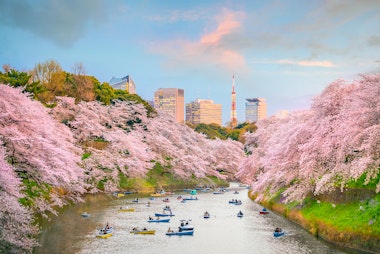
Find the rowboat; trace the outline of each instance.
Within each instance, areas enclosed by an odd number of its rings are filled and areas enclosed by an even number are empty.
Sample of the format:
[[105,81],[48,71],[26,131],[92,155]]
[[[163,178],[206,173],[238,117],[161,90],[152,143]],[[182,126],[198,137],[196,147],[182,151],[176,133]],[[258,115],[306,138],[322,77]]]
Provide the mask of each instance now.
[[237,215],[237,217],[241,217],[239,218],[243,217],[243,214],[240,210]]
[[230,204],[241,205],[242,203],[242,201],[241,200],[233,199],[229,201]]
[[170,213],[169,214],[163,213],[155,213],[155,216],[158,217],[166,217],[170,216],[168,217],[175,216],[174,214]]
[[157,223],[162,222],[170,222],[170,221],[169,217],[168,219],[148,219],[148,222],[159,222]]
[[135,212],[135,208],[124,208],[126,209],[121,208],[117,211],[120,212]]
[[105,239],[110,237],[111,235],[112,237],[112,233],[109,233],[105,234],[97,234],[96,236],[97,238],[101,238]]
[[149,195],[152,197],[159,197],[165,195],[165,192],[163,191],[159,191],[161,192],[156,192]]
[[98,234],[95,236],[98,238],[107,238],[111,236],[112,236],[113,231],[113,227],[107,227],[109,228],[104,228],[100,229]]
[[90,214],[86,212],[85,212],[81,214],[81,217],[86,218],[90,217]]
[[264,208],[258,213],[261,214],[267,214],[270,212],[265,208]]
[[144,228],[145,229],[140,230],[136,228],[132,230],[131,229],[130,233],[137,234],[142,234],[146,235],[147,234],[151,234],[149,235],[155,234],[155,230],[148,230]]
[[285,232],[275,232],[273,233],[274,237],[279,237],[285,234]]
[[178,236],[185,235],[193,235],[194,231],[195,230],[189,230],[185,231],[169,231],[165,234],[169,236],[176,235],[180,235]]
[[195,198],[191,197],[187,197],[182,199],[186,201],[193,200],[198,200],[198,199],[196,196]]
[[273,234],[274,237],[279,237],[285,234],[285,232],[280,228],[276,228]]
[[210,218],[210,215],[207,211],[205,212],[203,217],[206,219]]

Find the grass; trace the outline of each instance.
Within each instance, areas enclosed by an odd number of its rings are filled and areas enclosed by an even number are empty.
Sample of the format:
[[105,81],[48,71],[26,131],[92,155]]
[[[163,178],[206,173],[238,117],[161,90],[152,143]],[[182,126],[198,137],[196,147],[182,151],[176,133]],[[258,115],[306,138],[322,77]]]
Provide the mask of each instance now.
[[318,202],[315,200],[308,200],[306,207],[301,210],[301,212],[305,219],[309,221],[319,221],[329,225],[339,231],[348,232],[355,232],[366,235],[371,235],[380,236],[380,194],[377,194],[373,199],[360,202],[354,202],[342,204],[334,204],[326,202]]

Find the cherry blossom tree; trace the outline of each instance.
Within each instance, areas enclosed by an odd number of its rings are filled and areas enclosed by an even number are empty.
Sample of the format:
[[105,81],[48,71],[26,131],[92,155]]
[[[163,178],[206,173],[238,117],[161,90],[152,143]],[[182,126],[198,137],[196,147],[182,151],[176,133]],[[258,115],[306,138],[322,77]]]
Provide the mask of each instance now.
[[[11,252],[18,249],[25,250],[25,251],[29,250],[37,244],[33,237],[37,234],[37,227],[32,225],[33,220],[31,211],[24,206],[21,205],[17,200],[22,197],[21,192],[21,182],[14,172],[14,170],[6,160],[4,147],[2,142],[0,140],[0,203],[2,204],[0,207],[0,223],[1,227],[0,232],[0,246],[6,245],[5,249],[0,248],[0,252]],[[4,241],[8,244],[1,244],[1,241]]]
[[[79,148],[74,145],[72,134],[69,129],[65,125],[58,122],[49,115],[48,110],[40,103],[31,99],[19,89],[12,88],[5,85],[0,85],[0,137],[5,147],[8,160],[14,167],[17,174],[21,178],[37,184],[39,190],[32,186],[28,191],[35,192],[35,200],[30,200],[40,205],[33,207],[40,212],[48,210],[54,213],[53,206],[62,206],[64,203],[63,194],[69,200],[76,199],[80,200],[80,195],[85,192],[83,178],[83,170],[77,165],[80,160],[81,152]],[[49,198],[43,197],[42,193],[49,193]],[[46,200],[50,200],[48,204]]]
[[[252,154],[241,163],[237,177],[252,183],[253,190],[261,194],[270,189],[274,194],[281,188],[287,189],[283,193],[287,201],[296,200],[300,201],[310,194],[316,195],[331,191],[339,184],[342,192],[348,182],[356,180],[363,175],[367,176],[364,184],[368,184],[371,180],[378,179],[380,160],[380,99],[380,75],[363,75],[359,79],[349,83],[343,80],[338,80],[329,85],[320,95],[316,97],[309,111],[295,112],[282,119],[274,117],[257,122],[258,129],[256,133],[246,135],[246,147]],[[380,192],[380,182],[375,191]],[[259,195],[257,199],[261,199],[264,195]]]

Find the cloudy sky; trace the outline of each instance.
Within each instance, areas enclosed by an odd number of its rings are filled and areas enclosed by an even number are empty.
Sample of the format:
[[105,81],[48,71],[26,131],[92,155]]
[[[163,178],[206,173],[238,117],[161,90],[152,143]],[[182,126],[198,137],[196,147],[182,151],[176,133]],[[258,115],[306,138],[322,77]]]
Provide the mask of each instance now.
[[244,121],[245,98],[260,97],[267,99],[268,115],[273,115],[282,110],[292,111],[309,108],[313,96],[317,95],[330,83],[337,79],[355,80],[359,74],[379,72],[380,66],[380,1],[376,0],[276,0],[268,1],[254,0],[238,1],[194,0],[190,1],[164,0],[33,0],[0,0],[0,64],[8,64],[20,71],[30,70],[37,64],[52,59],[57,61],[66,71],[71,72],[76,64],[82,63],[88,75],[95,76],[100,82],[108,82],[113,76],[120,77],[130,74],[137,86],[137,93],[146,100],[152,100],[154,91],[160,88],[180,88],[185,90],[185,104],[199,98],[213,100],[223,106],[223,125],[230,120],[232,75],[235,74],[235,85],[237,101],[237,115],[239,121]]

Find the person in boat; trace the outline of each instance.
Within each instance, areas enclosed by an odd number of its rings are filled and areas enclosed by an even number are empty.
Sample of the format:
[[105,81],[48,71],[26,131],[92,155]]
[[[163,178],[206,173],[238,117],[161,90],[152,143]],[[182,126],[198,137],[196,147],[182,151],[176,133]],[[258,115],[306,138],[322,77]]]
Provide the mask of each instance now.
[[137,231],[137,227],[135,227],[131,230],[136,231]]
[[264,208],[261,210],[265,212],[266,211],[268,210],[264,207]]
[[178,232],[182,232],[182,228],[180,226],[178,230],[180,231]]
[[105,228],[106,230],[109,229],[110,229],[110,227],[108,223],[108,221]]
[[278,227],[275,229],[275,232],[282,232],[282,229]]
[[184,226],[184,222],[181,222],[181,226]]
[[149,220],[153,220],[154,219],[150,216],[149,215]]
[[143,230],[146,231],[147,231],[147,228],[144,227]]
[[169,233],[174,231],[173,230],[172,231],[170,227],[169,227],[167,232]]
[[243,215],[244,214],[240,211],[239,210],[239,215]]

